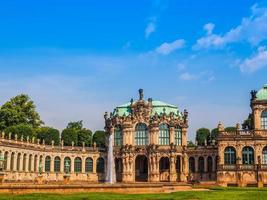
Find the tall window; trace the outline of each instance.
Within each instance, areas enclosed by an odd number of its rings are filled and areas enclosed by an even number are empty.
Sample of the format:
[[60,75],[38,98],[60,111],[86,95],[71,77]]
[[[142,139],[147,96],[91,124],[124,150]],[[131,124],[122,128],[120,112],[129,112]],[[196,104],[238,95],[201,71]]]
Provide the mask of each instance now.
[[[65,157],[64,160],[64,172],[70,172],[71,170],[71,159],[69,157]],[[67,169],[67,165],[68,163],[69,167]]]
[[267,110],[266,110],[262,112],[261,117],[261,129],[266,130],[267,130]]
[[32,154],[29,155],[28,166],[28,170],[30,173],[33,169],[32,168]]
[[195,158],[194,157],[190,157],[189,160],[189,172],[194,173],[195,171]]
[[254,164],[254,151],[252,147],[247,146],[243,148],[242,153],[242,160],[243,164],[247,164],[249,165]]
[[82,169],[82,162],[81,158],[77,157],[76,159],[75,157],[74,164],[74,172],[81,172],[82,171],[81,167]]
[[21,171],[21,169],[19,168],[21,168],[20,164],[21,158],[21,154],[20,152],[17,156],[17,171]]
[[97,173],[104,173],[105,169],[104,171],[104,159],[100,157],[100,158],[97,159]]
[[93,172],[93,159],[89,157],[87,159],[86,157],[85,166],[85,172]]
[[51,157],[49,156],[48,155],[45,159],[45,172],[50,172],[51,168]]
[[182,131],[180,127],[178,126],[176,126],[175,129],[175,145],[177,145],[181,146],[182,142]]
[[117,146],[121,146],[122,144],[122,130],[121,126],[117,126],[115,127],[114,136],[114,145]]
[[159,127],[159,145],[169,145],[170,141],[170,137],[168,125],[166,124],[161,124]]
[[208,163],[207,168],[208,172],[212,172],[213,163],[212,158],[213,157],[208,156],[207,161],[207,165]]
[[263,149],[262,156],[263,160],[262,158],[262,164],[267,164],[267,147],[266,145]]
[[204,158],[203,157],[199,157],[198,162],[198,172],[203,173],[204,171]]
[[148,143],[148,132],[146,124],[140,123],[136,125],[135,132],[135,144],[138,145],[147,145]]
[[234,148],[235,147],[226,147],[224,151],[224,164],[228,165],[232,165],[236,164],[236,152]]
[[56,172],[60,172],[60,157],[56,156],[58,157],[55,157],[54,162],[54,171]]

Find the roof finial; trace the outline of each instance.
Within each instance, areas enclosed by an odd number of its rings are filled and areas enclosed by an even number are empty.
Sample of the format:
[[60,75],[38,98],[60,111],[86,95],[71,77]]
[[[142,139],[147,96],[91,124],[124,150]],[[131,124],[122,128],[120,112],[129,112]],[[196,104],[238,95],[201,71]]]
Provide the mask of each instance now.
[[139,100],[143,100],[143,95],[144,97],[143,90],[143,89],[139,89]]

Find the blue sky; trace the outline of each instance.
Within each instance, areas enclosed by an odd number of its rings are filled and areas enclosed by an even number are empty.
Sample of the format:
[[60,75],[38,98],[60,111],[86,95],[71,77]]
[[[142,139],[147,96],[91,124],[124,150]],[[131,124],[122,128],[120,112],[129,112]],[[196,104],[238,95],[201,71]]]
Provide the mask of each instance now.
[[0,104],[4,103],[11,97],[20,93],[28,93],[35,102],[42,118],[46,124],[60,129],[64,128],[69,121],[80,120],[84,121],[85,126],[94,130],[103,128],[104,124],[103,115],[104,111],[112,111],[114,107],[124,103],[132,98],[137,98],[138,88],[143,88],[145,96],[171,103],[179,106],[180,110],[188,108],[190,121],[189,138],[193,139],[197,128],[202,127],[215,128],[220,120],[227,126],[242,122],[247,116],[250,111],[249,104],[250,90],[261,88],[267,81],[267,1],[234,0],[236,1],[188,0],[124,1],[78,0],[17,1],[13,0],[0,2]]

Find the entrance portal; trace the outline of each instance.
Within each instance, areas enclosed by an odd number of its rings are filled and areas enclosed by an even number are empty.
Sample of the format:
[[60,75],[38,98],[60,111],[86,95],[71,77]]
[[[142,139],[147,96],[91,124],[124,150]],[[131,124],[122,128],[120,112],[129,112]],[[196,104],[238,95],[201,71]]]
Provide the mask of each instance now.
[[148,161],[146,156],[142,155],[138,155],[135,160],[135,180],[138,181],[147,181],[148,179]]

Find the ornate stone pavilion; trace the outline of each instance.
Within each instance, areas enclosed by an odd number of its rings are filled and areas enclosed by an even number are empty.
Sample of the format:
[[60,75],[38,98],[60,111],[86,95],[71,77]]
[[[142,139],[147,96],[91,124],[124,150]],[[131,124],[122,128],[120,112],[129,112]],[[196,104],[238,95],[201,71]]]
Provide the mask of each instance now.
[[[206,146],[187,147],[188,113],[185,109],[182,113],[177,106],[150,99],[144,100],[143,90],[139,89],[139,99],[131,101],[121,106],[116,107],[110,115],[105,112],[105,130],[114,137],[114,153],[116,180],[120,182],[185,182],[194,180],[203,181],[208,181],[212,180],[223,186],[232,185],[244,186],[249,185],[255,185],[262,186],[267,185],[267,84],[261,90],[251,92],[252,123],[242,129],[238,123],[236,132],[226,132],[222,124],[218,125],[219,133],[217,141],[209,142]],[[58,183],[66,181],[93,183],[105,180],[107,164],[107,149],[102,149],[95,146],[87,147],[63,146],[63,140],[59,146],[45,144],[45,141],[36,140],[32,138],[11,140],[11,135],[2,133],[0,139],[0,171],[0,177],[5,182],[21,182]]]

